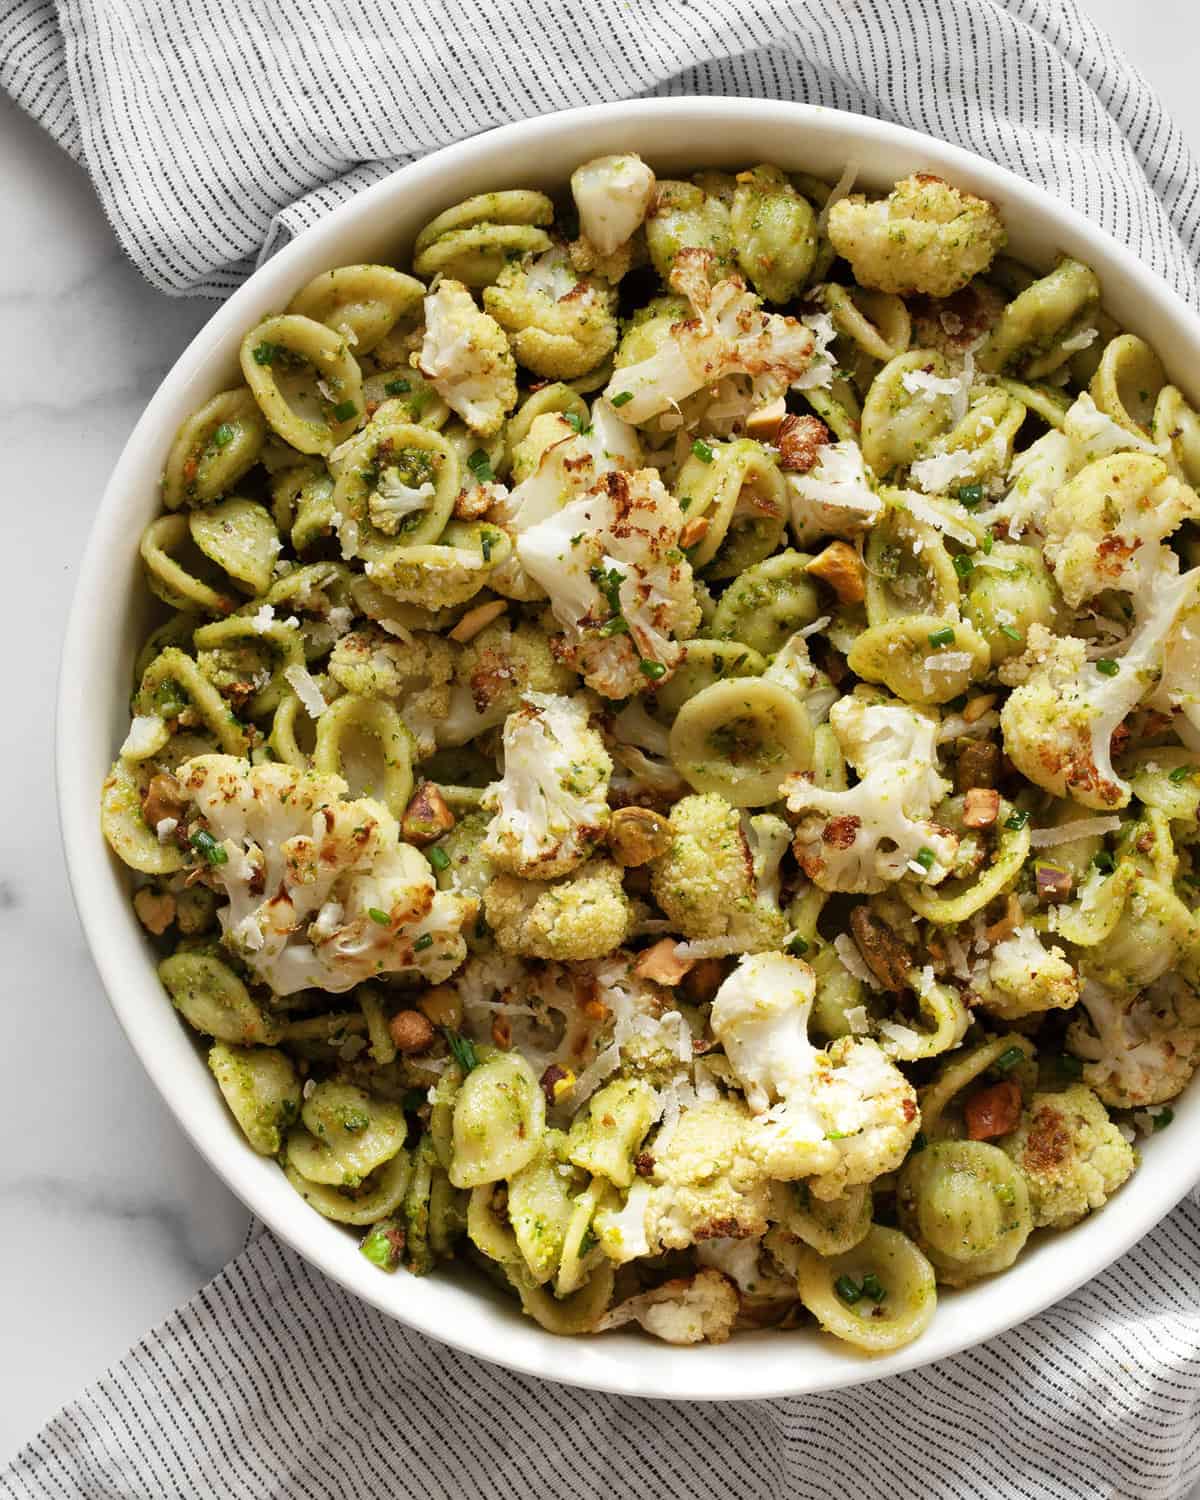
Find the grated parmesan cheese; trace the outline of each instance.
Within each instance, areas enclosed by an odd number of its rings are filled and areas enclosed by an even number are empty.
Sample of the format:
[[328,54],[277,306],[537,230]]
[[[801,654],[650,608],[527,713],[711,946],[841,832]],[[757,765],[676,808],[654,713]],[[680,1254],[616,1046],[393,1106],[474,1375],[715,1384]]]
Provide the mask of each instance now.
[[1085,838],[1105,835],[1120,830],[1121,818],[1114,816],[1099,817],[1078,819],[1057,827],[1033,829],[1030,836],[1032,848],[1047,848]]
[[328,706],[316,681],[305,668],[293,663],[284,669],[283,676],[296,693],[302,705],[311,718],[318,719]]
[[266,632],[274,621],[275,616],[273,606],[265,602],[252,617],[250,622],[253,630],[257,633],[262,634]]
[[970,449],[961,448],[952,451],[936,453],[915,462],[911,467],[910,474],[924,492],[931,493],[945,493],[958,481],[966,479],[971,472],[977,457]]
[[[870,989],[879,990],[881,985],[866,963],[857,944],[849,934],[841,933],[834,940],[833,945],[836,953],[844,966],[853,977],[868,985]],[[926,874],[922,867],[921,873]]]
[[818,234],[825,231],[829,216],[834,206],[851,193],[859,171],[859,163],[854,160],[848,160],[836,183],[830,192],[818,216],[817,223]]
[[160,820],[156,823],[155,830],[158,841],[163,844],[168,841],[178,826],[178,819],[168,817]]
[[921,493],[907,489],[899,494],[905,508],[917,519],[943,532],[948,536],[966,546],[973,548],[978,546],[978,539],[974,531],[933,504]]

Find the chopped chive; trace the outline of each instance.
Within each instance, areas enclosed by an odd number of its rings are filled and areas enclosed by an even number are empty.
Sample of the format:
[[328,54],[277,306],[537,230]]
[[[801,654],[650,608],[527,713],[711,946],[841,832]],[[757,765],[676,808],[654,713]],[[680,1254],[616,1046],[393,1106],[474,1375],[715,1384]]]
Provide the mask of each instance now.
[[1059,1071],[1066,1077],[1076,1079],[1082,1077],[1083,1061],[1072,1053],[1062,1053],[1058,1060]]
[[1153,1116],[1153,1129],[1155,1133],[1167,1128],[1172,1122],[1174,1118],[1174,1111],[1168,1106],[1163,1106],[1157,1115]]
[[582,539],[583,539],[584,533],[577,533],[570,538],[570,545],[573,547],[579,544]]
[[956,574],[961,578],[967,578],[974,570],[974,564],[970,557],[966,554],[958,554],[953,558],[953,563]]
[[442,1028],[447,1043],[453,1056],[465,1073],[471,1072],[478,1064],[478,1058],[471,1040],[448,1028]]
[[1112,854],[1105,850],[1100,850],[1093,858],[1091,863],[1097,870],[1105,874],[1111,873],[1115,867],[1115,862]]
[[686,496],[679,499],[679,504],[681,511],[686,512],[690,507],[692,503],[692,497]]
[[352,401],[347,400],[339,403],[333,407],[332,414],[336,421],[343,422],[348,420],[356,415],[358,410],[357,405]]
[[1117,675],[1120,669],[1119,664],[1116,660],[1109,658],[1102,658],[1097,660],[1095,664],[1097,671],[1103,675],[1111,677]]
[[492,532],[482,532],[480,540],[481,552],[484,561],[489,563],[496,538]]
[[630,391],[623,391],[613,396],[610,403],[614,408],[618,408],[626,404],[633,399],[633,393]]
[[843,1274],[835,1280],[834,1288],[839,1298],[844,1302],[850,1305],[857,1303],[863,1295],[862,1289],[848,1276]]
[[796,935],[787,942],[786,947],[786,951],[793,956],[801,957],[809,951],[809,944],[802,936]]
[[384,388],[386,394],[390,396],[399,396],[411,392],[411,381],[407,379],[394,379],[386,382]]
[[432,934],[427,933],[421,935],[416,938],[413,944],[413,948],[414,952],[419,952],[427,949],[432,946],[434,940]]
[[1008,1048],[999,1055],[992,1066],[994,1070],[1001,1073],[1008,1073],[1022,1061],[1026,1055],[1020,1047],[1014,1046]]
[[983,486],[979,483],[972,483],[959,487],[958,499],[966,508],[977,505],[983,500]]
[[450,858],[443,849],[435,846],[428,850],[427,857],[431,865],[436,872],[441,872],[449,868]]
[[1011,831],[1018,831],[1024,828],[1029,820],[1030,815],[1027,810],[1017,809],[1005,820],[1005,828]]
[[391,920],[389,914],[381,909],[372,907],[368,909],[368,916],[372,921],[381,926],[391,926]]
[[926,870],[931,869],[936,859],[934,851],[927,847],[923,847],[917,851],[914,861]]
[[662,678],[666,672],[666,667],[658,662],[644,659],[639,662],[639,668],[642,674],[648,678],[656,681]]
[[479,483],[491,482],[494,476],[488,455],[482,448],[476,448],[469,456],[466,464]]
[[192,847],[206,858],[210,865],[217,866],[227,863],[228,859],[228,851],[205,830],[201,829],[191,835],[189,841]]
[[215,447],[222,449],[226,447],[233,441],[235,434],[235,428],[229,422],[222,422],[214,431],[212,441]]
[[264,341],[255,346],[252,352],[252,356],[256,364],[263,366],[271,365],[279,353],[279,346],[269,342]]
[[573,430],[577,434],[581,433],[587,430],[587,425],[586,420],[573,411],[568,411],[561,414],[563,419]]
[[931,647],[938,649],[953,644],[955,640],[955,631],[953,627],[945,627],[936,631],[929,633],[928,640]]
[[695,457],[706,463],[712,463],[714,455],[713,449],[701,439],[696,439],[692,445],[692,452]]
[[598,633],[603,637],[611,637],[629,633],[629,624],[622,615],[616,614],[601,627]]
[[1195,767],[1187,765],[1180,765],[1169,772],[1168,781],[1174,784],[1179,784],[1185,781],[1192,775]]
[[861,1285],[862,1293],[877,1304],[883,1301],[887,1294],[886,1289],[879,1280],[875,1273],[869,1271],[863,1278]]
[[985,534],[982,544],[982,549],[986,555],[992,552],[994,542],[994,533],[990,527]]
[[1020,643],[1023,638],[1020,632],[1013,627],[1006,624],[1004,624],[999,627],[1002,634],[1014,642]]

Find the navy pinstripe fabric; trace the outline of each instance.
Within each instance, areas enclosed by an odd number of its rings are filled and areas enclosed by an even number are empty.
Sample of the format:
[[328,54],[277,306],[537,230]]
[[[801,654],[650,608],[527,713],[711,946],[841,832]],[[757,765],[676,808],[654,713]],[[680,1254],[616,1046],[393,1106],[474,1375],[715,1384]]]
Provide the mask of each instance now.
[[[0,0],[0,83],[90,172],[123,247],[152,283],[171,292],[223,295],[274,249],[354,191],[416,155],[501,122],[574,104],[633,94],[737,93],[793,98],[897,121],[962,144],[1042,183],[1121,239],[1195,304],[1200,304],[1200,171],[1149,89],[1068,0],[542,0],[536,9],[471,0],[422,0],[420,6],[337,0]],[[924,1372],[821,1397],[698,1409],[543,1388],[426,1341],[353,1300],[265,1234],[53,1422],[0,1475],[0,1494],[13,1500],[118,1497],[415,1497],[703,1497],[1054,1500],[1174,1500],[1200,1477],[1200,1208],[1190,1199],[1113,1269],[1022,1329]]]
[[1200,171],[1149,88],[1070,0],[584,0],[543,0],[535,7],[456,0],[385,6],[366,0],[0,0],[0,84],[88,168],[124,249],[154,285],[169,292],[222,296],[240,282],[261,258],[358,188],[418,155],[491,126],[549,110],[636,94],[737,93],[803,100],[889,119],[962,144],[1044,185],[1112,232],[1194,301],[1200,294]]
[[1190,1200],[1117,1265],[1044,1315],[981,1348],[921,1371],[855,1390],[805,1398],[696,1407],[547,1388],[427,1341],[354,1300],[266,1233],[57,1418],[0,1475],[0,1495],[15,1500],[162,1496],[193,1500],[376,1500],[384,1495],[426,1500],[570,1500],[633,1496],[664,1500],[752,1496],[756,1500],[918,1500],[1081,1500],[1173,1500],[1200,1479],[1200,1313],[1193,1296],[1200,1265],[1200,1208]]

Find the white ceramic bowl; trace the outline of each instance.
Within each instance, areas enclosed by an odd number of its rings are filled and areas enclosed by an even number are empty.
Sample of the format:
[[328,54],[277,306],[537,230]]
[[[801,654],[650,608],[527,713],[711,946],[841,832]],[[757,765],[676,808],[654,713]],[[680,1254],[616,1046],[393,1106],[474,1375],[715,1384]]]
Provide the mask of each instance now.
[[117,1016],[155,1084],[201,1153],[236,1194],[287,1243],[355,1294],[427,1334],[497,1363],[555,1380],[629,1394],[697,1399],[751,1398],[829,1389],[892,1374],[947,1356],[1024,1320],[1094,1276],[1156,1224],[1200,1174],[1192,1140],[1200,1130],[1200,1088],[1178,1101],[1175,1127],[1148,1144],[1143,1164],[1112,1205],[1067,1233],[1043,1238],[1008,1273],[942,1299],[932,1326],[914,1345],[873,1360],[811,1330],[741,1335],[724,1345],[679,1349],[627,1332],[569,1340],[547,1334],[472,1276],[446,1272],[422,1279],[381,1274],[356,1251],[356,1239],[306,1206],[274,1164],[252,1152],[227,1111],[190,1034],[165,998],[128,898],[125,874],[102,841],[98,820],[99,787],[127,727],[130,673],[149,613],[137,553],[140,532],[159,510],[158,477],[179,423],[202,401],[237,378],[237,349],[246,328],[283,306],[315,273],[341,264],[375,260],[407,264],[414,234],[435,213],[471,194],[515,185],[560,190],[576,164],[603,153],[636,149],[663,175],[768,161],[835,180],[848,160],[859,163],[859,185],[879,189],[916,169],[937,173],[998,203],[1008,227],[1013,253],[1043,267],[1066,251],[1096,269],[1108,310],[1157,349],[1173,378],[1195,403],[1200,393],[1189,374],[1200,367],[1200,320],[1124,248],[1038,188],[962,150],[882,122],[807,106],[747,100],[696,98],[631,102],[569,111],[494,130],[405,167],[334,211],[272,259],[220,308],[178,361],[133,431],[108,485],[88,543],[66,636],[60,682],[57,768],[66,856],[82,923]]

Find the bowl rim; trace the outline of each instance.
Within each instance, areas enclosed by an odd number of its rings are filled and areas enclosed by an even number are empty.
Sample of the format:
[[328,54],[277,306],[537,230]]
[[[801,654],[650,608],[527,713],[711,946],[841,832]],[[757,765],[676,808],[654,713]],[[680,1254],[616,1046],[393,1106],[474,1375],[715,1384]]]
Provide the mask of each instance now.
[[[285,1222],[246,1159],[254,1157],[238,1135],[238,1154],[176,1093],[171,1066],[139,1008],[132,971],[109,924],[116,866],[99,835],[92,767],[81,764],[72,729],[90,681],[106,663],[92,663],[91,622],[105,609],[110,562],[130,545],[121,523],[132,476],[161,438],[160,410],[200,378],[219,351],[235,349],[266,286],[284,286],[315,244],[332,242],[404,191],[448,178],[457,166],[570,133],[579,137],[579,161],[597,153],[585,143],[589,131],[633,127],[644,155],[654,158],[653,131],[663,125],[754,124],[828,136],[852,159],[878,144],[886,153],[905,152],[914,170],[933,169],[1006,203],[1006,216],[1024,206],[1114,270],[1125,293],[1177,328],[1180,348],[1200,357],[1200,319],[1178,294],[1117,241],[1037,185],[961,147],[885,121],[807,104],[737,97],[694,95],[583,106],[504,125],[436,150],[357,192],[287,244],[215,310],[163,378],[122,448],[89,529],[63,639],[57,695],[55,761],[61,837],[74,902],[109,1003],[141,1064],[193,1145],[244,1205],[296,1252],[347,1290],[431,1338],[515,1372],[621,1395],[698,1400],[743,1399],[808,1394],[884,1378],[956,1355],[1031,1318],[1096,1276],[1160,1221],[1200,1177],[1200,1158],[1151,1173],[1145,1160],[1126,1191],[1130,1210],[1095,1217],[1071,1231],[1084,1254],[1039,1255],[1052,1274],[1026,1278],[1024,1295],[989,1299],[985,1282],[955,1297],[973,1297],[985,1309],[981,1319],[946,1317],[956,1302],[943,1301],[932,1325],[919,1340],[892,1354],[868,1359],[837,1345],[835,1357],[806,1358],[781,1334],[742,1334],[726,1345],[679,1350],[623,1333],[600,1340],[563,1339],[523,1323],[506,1338],[439,1321],[438,1297],[388,1295],[395,1279],[382,1276],[354,1251],[348,1256],[317,1228],[328,1223],[301,1203],[314,1225]],[[764,1338],[790,1348],[791,1359],[768,1353]],[[1200,1090],[1193,1089],[1189,1110],[1200,1127]],[[616,1351],[611,1358],[587,1352],[601,1343]],[[998,1279],[1008,1285],[1020,1266]],[[830,1340],[813,1341],[828,1353]]]

